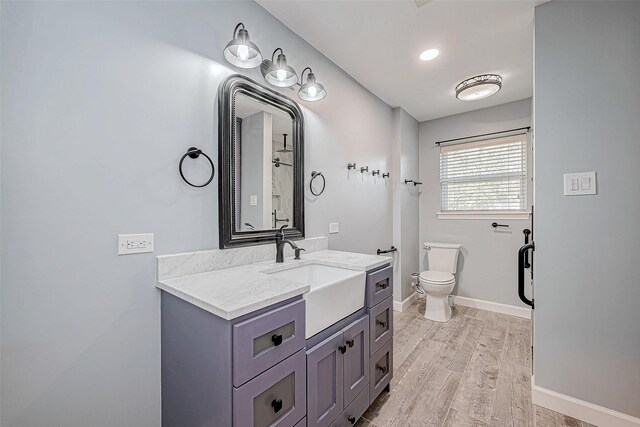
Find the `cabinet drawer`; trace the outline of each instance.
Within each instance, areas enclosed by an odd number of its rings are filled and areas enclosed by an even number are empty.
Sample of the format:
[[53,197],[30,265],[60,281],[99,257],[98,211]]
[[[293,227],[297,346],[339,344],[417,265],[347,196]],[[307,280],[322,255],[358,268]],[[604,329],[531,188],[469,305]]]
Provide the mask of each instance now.
[[233,390],[233,426],[238,427],[294,427],[306,414],[306,407],[305,396],[306,384],[305,351],[300,351],[242,386]]
[[356,423],[358,419],[362,416],[369,406],[369,393],[367,389],[364,389],[330,426],[331,427],[350,427]]
[[393,280],[393,266],[388,266],[367,275],[367,307],[372,307],[378,304],[387,298],[392,296]]
[[369,310],[369,322],[370,334],[369,334],[371,342],[370,347],[370,355],[372,355],[378,351],[389,340],[393,334],[393,302],[391,296],[379,304]]
[[370,401],[372,403],[375,399],[389,383],[393,375],[393,340],[389,340],[382,348],[371,357],[370,364],[370,391],[369,395]]
[[305,322],[304,301],[300,300],[249,319],[233,326],[233,380],[234,386],[238,387],[304,347],[305,343]]

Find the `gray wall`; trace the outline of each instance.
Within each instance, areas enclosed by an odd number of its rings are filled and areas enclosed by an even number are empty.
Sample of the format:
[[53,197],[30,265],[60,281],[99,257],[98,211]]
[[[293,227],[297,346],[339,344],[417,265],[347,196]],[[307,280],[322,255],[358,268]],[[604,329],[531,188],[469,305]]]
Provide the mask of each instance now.
[[[511,225],[508,230],[495,230],[489,225],[495,220],[490,217],[481,220],[461,219],[452,220],[438,219],[435,214],[441,209],[439,169],[439,149],[435,141],[451,139],[530,126],[531,122],[531,98],[498,106],[420,123],[420,180],[424,183],[420,200],[420,243],[427,241],[437,241],[459,243],[463,245],[458,266],[457,285],[452,294],[465,297],[524,307],[517,295],[517,251],[524,242],[523,229],[530,228],[530,220],[501,220],[497,222]],[[426,266],[426,252],[420,247],[419,251],[422,268]]]
[[[536,385],[640,418],[640,283],[637,266],[640,249],[640,192],[637,187],[640,182],[640,80],[640,2],[571,2],[549,2],[535,9],[535,93],[536,161],[535,272],[534,367]],[[598,195],[563,197],[563,173],[596,171]]]
[[[327,176],[327,189],[321,197],[307,200],[307,236],[327,235],[329,222],[340,221],[340,234],[330,236],[330,248],[370,253],[391,243],[391,187],[360,174],[347,174],[346,163],[354,161],[387,171],[391,162],[392,110],[254,2],[3,2],[1,29],[2,153],[0,194],[2,246],[1,274],[2,396],[2,426],[158,426],[160,422],[160,370],[159,293],[154,286],[154,259],[156,255],[218,247],[217,179],[207,189],[192,189],[179,179],[177,161],[190,145],[199,146],[217,162],[217,87],[233,71],[221,57],[236,23],[243,21],[266,57],[280,45],[298,71],[309,64],[329,92],[325,101],[302,104],[306,122],[306,171],[320,170]],[[116,252],[117,233],[155,232],[156,253],[117,257]],[[209,173],[205,163],[188,160],[188,172],[195,181]],[[243,73],[261,82],[258,69]],[[295,98],[292,90],[282,91]]]
[[413,292],[411,285],[411,273],[419,272],[418,233],[418,204],[421,187],[403,184],[405,179],[418,180],[419,171],[418,158],[418,131],[419,123],[406,111],[399,107],[394,109],[394,127],[395,135],[393,160],[395,172],[393,176],[394,190],[394,244],[399,250],[394,256],[396,260],[394,274],[394,297],[395,301],[401,301],[409,297]]

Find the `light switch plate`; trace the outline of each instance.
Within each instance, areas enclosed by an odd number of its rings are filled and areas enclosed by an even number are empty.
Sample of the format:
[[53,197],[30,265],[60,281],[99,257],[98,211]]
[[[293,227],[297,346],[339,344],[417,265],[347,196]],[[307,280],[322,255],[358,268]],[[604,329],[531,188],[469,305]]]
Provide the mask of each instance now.
[[122,255],[153,252],[154,250],[154,237],[153,233],[149,233],[145,234],[118,234],[118,255]]
[[251,206],[257,206],[258,202],[257,195],[250,195],[250,199],[249,204]]
[[593,195],[597,194],[596,183],[596,172],[588,172],[584,173],[576,173],[564,174],[564,196],[585,195]]
[[329,226],[329,234],[338,234],[339,232],[339,223],[330,223]]

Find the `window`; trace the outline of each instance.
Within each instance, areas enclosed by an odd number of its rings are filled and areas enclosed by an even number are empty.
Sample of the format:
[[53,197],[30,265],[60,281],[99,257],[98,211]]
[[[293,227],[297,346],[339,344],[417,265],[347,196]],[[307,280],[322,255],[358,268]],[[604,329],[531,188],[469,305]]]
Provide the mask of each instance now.
[[522,134],[440,147],[440,174],[442,213],[453,213],[491,211],[524,212],[528,206],[527,199],[527,134]]

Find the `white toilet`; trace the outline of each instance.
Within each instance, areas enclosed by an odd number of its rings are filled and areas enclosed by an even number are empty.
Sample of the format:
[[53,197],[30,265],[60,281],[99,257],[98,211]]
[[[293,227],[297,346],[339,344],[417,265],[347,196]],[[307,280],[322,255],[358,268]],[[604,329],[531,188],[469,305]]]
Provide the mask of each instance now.
[[419,284],[426,294],[426,301],[425,318],[435,321],[441,322],[445,322],[449,320],[451,316],[451,307],[450,309],[448,298],[455,285],[455,279],[454,274],[457,268],[457,262],[461,244],[429,242],[425,242],[423,247],[427,250],[428,268],[430,269],[419,274]]

